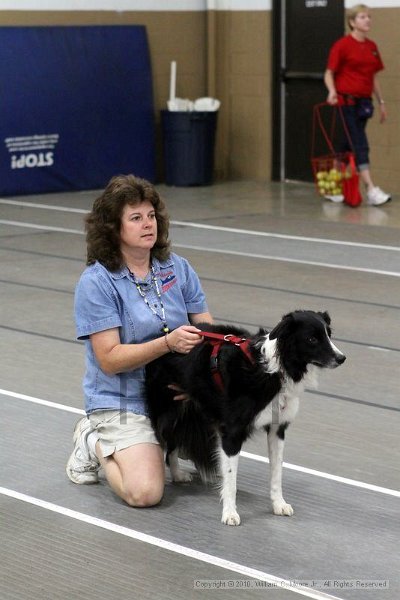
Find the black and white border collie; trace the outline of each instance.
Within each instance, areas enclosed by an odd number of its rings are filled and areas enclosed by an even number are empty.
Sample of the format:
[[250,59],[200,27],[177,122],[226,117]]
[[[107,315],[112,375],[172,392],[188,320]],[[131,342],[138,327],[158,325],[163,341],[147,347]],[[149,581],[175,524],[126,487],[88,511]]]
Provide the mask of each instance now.
[[[186,457],[194,463],[204,481],[215,479],[216,474],[221,474],[222,523],[229,525],[240,525],[240,517],[236,509],[236,483],[239,454],[244,442],[254,431],[263,429],[267,432],[270,463],[270,496],[274,514],[292,516],[292,506],[285,501],[282,495],[282,467],[285,431],[297,414],[300,394],[306,386],[316,386],[316,373],[323,368],[335,368],[344,362],[346,358],[332,342],[329,313],[306,310],[297,310],[286,315],[270,333],[263,330],[252,336],[247,330],[231,326],[204,324],[198,327],[204,331],[230,334],[249,339],[250,361],[238,345],[223,342],[218,353],[218,370],[223,383],[222,389],[214,380],[210,367],[211,344],[206,341],[187,354],[168,354],[146,366],[146,387],[150,418],[158,439],[166,451],[173,481],[182,482],[191,480],[190,474],[179,467],[178,455]],[[176,392],[169,388],[169,384],[178,384],[188,395],[187,401],[173,401]]]

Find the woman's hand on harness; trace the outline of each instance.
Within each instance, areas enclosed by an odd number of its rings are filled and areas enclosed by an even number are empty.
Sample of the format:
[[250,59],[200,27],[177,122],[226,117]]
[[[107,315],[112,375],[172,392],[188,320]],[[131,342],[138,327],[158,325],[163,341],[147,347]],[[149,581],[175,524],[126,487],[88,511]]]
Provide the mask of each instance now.
[[184,325],[174,330],[166,335],[167,344],[171,351],[184,354],[188,354],[192,349],[203,341],[203,339],[198,328],[192,325]]

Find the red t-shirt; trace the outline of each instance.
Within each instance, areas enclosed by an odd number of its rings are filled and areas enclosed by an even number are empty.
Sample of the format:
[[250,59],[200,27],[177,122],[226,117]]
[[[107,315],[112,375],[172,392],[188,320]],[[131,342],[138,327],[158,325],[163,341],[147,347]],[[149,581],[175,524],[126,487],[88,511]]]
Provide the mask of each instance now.
[[356,97],[371,97],[373,90],[373,80],[375,73],[384,68],[377,46],[372,40],[367,39],[362,42],[355,40],[352,35],[347,35],[335,42],[331,49],[329,54],[327,68],[334,72],[335,85],[338,93],[352,95]]

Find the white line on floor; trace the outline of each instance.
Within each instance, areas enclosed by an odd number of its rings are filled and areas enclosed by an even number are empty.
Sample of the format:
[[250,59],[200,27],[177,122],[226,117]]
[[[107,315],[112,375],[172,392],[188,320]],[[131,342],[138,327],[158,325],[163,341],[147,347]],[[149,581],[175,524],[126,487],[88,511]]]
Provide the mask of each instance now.
[[[283,464],[284,468],[315,476],[351,486],[400,498],[400,491],[379,486],[323,472],[305,467],[284,462]],[[8,390],[0,389],[0,396],[3,395],[56,409],[74,413],[80,415],[84,415],[86,411],[65,405],[48,401],[30,396],[14,392]],[[269,463],[269,459],[260,455],[256,455],[243,451],[239,454],[245,458],[259,462],[265,463]]]
[[19,206],[23,207],[40,209],[51,210],[62,212],[68,212],[80,214],[88,214],[89,210],[82,209],[71,207],[67,207],[63,206],[34,203],[29,202],[4,199],[0,199],[0,204],[15,206]]
[[[400,247],[347,241],[348,240],[340,240],[325,238],[319,238],[303,236],[299,236],[252,230],[235,228],[192,222],[171,220],[171,226],[186,227],[210,230],[239,234],[301,241],[315,243],[331,244],[364,248],[396,251],[400,251]],[[81,214],[88,214],[88,210],[70,207],[43,204],[12,200],[0,199],[0,204],[42,209]]]
[[306,587],[294,586],[288,581],[270,574],[215,556],[159,538],[122,526],[58,505],[0,486],[0,494],[13,498],[85,523],[152,545],[177,554],[237,573],[256,580],[267,582],[274,586],[317,600],[344,600]]
[[[396,272],[383,270],[358,267],[313,261],[302,260],[298,259],[260,254],[242,252],[230,250],[174,243],[173,248],[181,248],[194,250],[198,251],[215,253],[268,260],[299,264],[309,265],[335,269],[354,271],[396,277],[400,277],[400,272]],[[0,224],[50,231],[84,235],[83,231],[52,226],[48,226],[16,221],[0,220]]]
[[400,272],[387,271],[383,270],[349,266],[331,263],[327,263],[290,258],[275,256],[260,254],[241,252],[232,250],[220,249],[182,244],[177,243],[173,243],[173,248],[181,248],[207,252],[218,253],[243,257],[257,258],[267,260],[301,264],[337,269],[361,272],[370,273],[388,276],[400,277]]
[[256,236],[277,238],[281,239],[302,241],[307,242],[339,245],[375,249],[400,251],[400,247],[365,243],[359,242],[353,242],[345,240],[339,240],[327,238],[320,238],[282,234],[267,232],[234,228],[182,221],[171,221],[171,225],[178,226],[220,231],[227,233],[231,233]]
[[80,230],[64,228],[63,227],[49,226],[18,221],[6,220],[1,219],[0,224],[9,225],[18,227],[36,229],[40,230],[67,233],[82,235],[84,235],[84,232]]
[[17,399],[24,400],[29,402],[47,407],[77,414],[82,415],[82,416],[86,414],[84,410],[73,407],[66,405],[45,400],[27,395],[14,392],[7,390],[0,389],[0,395],[5,395]]
[[[284,462],[283,466],[288,469],[315,476],[320,477],[340,483],[376,492],[394,496],[400,498],[400,491],[382,487],[351,479],[319,471],[305,467]],[[269,459],[263,456],[252,454],[241,450],[241,456],[253,460],[264,463],[269,463]]]

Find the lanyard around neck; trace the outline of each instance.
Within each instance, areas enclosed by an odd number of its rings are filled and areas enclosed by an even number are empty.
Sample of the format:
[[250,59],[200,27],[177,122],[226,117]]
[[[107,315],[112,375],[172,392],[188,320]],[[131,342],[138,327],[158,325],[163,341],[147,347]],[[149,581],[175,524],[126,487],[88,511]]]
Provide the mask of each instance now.
[[159,313],[153,305],[151,305],[147,297],[147,292],[145,291],[133,272],[128,269],[130,274],[137,289],[139,294],[153,314],[159,318],[162,323],[162,327],[161,331],[166,334],[170,332],[166,319],[165,308],[162,299],[161,291],[159,287],[155,270],[153,265],[151,265],[151,285],[154,286],[157,297],[159,302],[161,314]]

